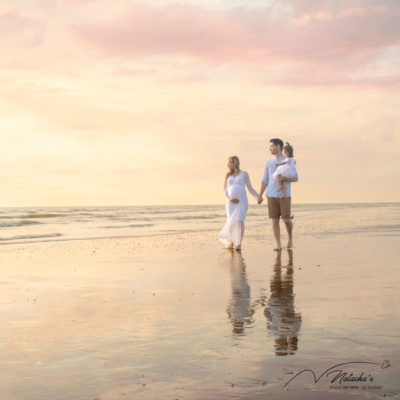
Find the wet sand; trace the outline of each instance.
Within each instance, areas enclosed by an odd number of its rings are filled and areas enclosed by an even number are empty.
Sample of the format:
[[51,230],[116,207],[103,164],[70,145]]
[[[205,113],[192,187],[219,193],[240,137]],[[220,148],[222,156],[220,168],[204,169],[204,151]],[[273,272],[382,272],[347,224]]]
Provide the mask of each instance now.
[[[247,230],[241,254],[220,248],[216,233],[207,232],[133,239],[109,239],[12,245],[0,246],[1,286],[0,303],[1,317],[1,357],[0,398],[16,400],[119,399],[306,399],[399,398],[400,326],[400,291],[398,259],[399,237],[389,234],[316,235],[306,234],[295,236],[295,248],[291,251],[274,252],[269,227]],[[341,366],[346,375],[373,378],[371,382],[331,381],[338,372],[326,376],[323,372],[339,364],[353,362],[370,363]],[[319,380],[315,383],[311,372],[299,373],[305,369],[313,370]]]

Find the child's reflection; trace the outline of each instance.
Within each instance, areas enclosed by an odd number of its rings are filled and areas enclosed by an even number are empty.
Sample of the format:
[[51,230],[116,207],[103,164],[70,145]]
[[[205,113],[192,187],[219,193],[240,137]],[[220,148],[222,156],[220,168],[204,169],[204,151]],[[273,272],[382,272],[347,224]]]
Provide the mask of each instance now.
[[289,258],[284,275],[282,277],[282,265],[281,261],[282,251],[278,251],[274,267],[274,273],[270,283],[271,293],[270,298],[264,311],[267,321],[267,327],[272,333],[275,338],[274,340],[275,354],[281,356],[294,354],[298,347],[298,336],[301,325],[301,315],[295,311],[294,303],[293,282],[293,250],[287,249]]
[[252,315],[255,313],[255,306],[251,306],[251,291],[247,279],[245,262],[240,252],[230,251],[231,282],[232,290],[232,295],[227,308],[227,312],[232,324],[232,331],[235,337],[244,336],[245,327],[253,323]]

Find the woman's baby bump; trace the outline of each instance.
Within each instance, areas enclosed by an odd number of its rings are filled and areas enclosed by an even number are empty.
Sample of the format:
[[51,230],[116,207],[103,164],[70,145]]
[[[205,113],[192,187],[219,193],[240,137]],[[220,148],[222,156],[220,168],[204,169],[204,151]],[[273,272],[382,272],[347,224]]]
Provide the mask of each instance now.
[[228,194],[231,199],[234,198],[242,199],[245,195],[246,197],[245,187],[239,184],[233,184],[228,187]]

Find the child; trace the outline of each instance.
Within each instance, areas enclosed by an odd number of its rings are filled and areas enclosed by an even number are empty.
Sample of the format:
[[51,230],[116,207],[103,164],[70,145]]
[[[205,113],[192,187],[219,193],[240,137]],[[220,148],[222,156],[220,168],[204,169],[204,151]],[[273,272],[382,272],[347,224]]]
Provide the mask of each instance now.
[[278,190],[282,189],[282,193],[280,197],[282,198],[286,197],[286,182],[283,180],[286,178],[292,178],[297,175],[296,166],[296,162],[293,157],[293,148],[287,141],[283,149],[283,154],[286,159],[284,162],[276,164],[277,169],[273,176],[278,184]]

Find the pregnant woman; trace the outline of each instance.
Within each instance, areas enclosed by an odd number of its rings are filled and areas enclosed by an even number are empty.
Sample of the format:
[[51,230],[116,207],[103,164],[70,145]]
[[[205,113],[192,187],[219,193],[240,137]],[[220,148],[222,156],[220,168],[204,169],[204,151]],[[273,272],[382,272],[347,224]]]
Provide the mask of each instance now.
[[252,186],[250,181],[249,174],[245,171],[240,170],[240,162],[237,156],[233,156],[228,159],[228,171],[225,178],[224,189],[226,200],[226,208],[227,220],[225,225],[219,235],[219,240],[228,248],[233,248],[240,251],[244,230],[244,222],[247,214],[248,206],[248,201],[245,186],[257,201],[258,197],[258,194]]

